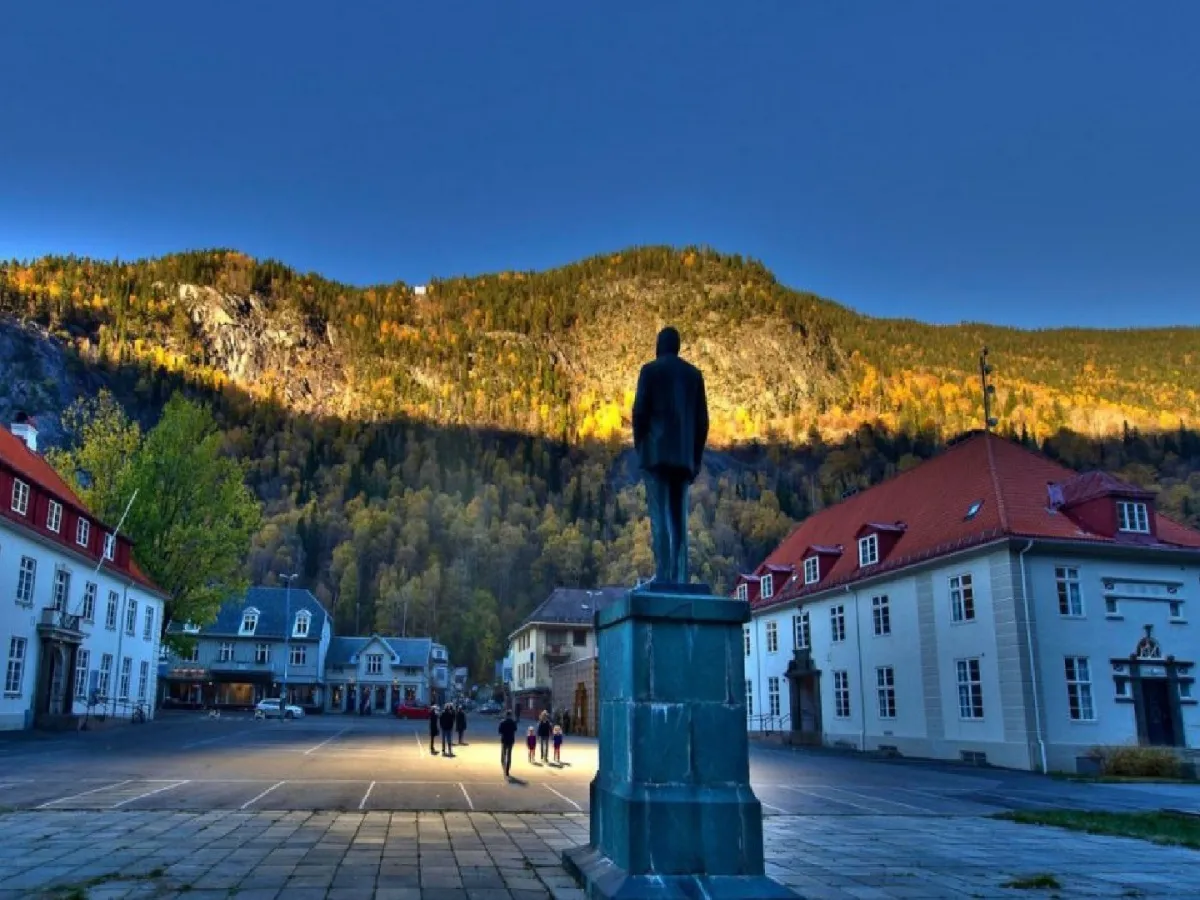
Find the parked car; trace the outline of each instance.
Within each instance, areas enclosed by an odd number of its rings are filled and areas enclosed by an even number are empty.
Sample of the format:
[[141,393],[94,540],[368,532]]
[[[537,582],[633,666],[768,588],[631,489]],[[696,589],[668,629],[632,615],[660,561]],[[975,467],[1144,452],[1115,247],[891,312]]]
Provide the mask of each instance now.
[[261,700],[255,707],[255,718],[276,718],[291,719],[304,717],[305,713],[301,707],[289,704],[281,706],[281,701],[277,697]]
[[401,703],[396,705],[394,712],[397,717],[401,719],[430,719],[431,711],[430,707],[419,703]]
[[489,701],[479,706],[478,711],[480,714],[489,715],[498,715],[501,711],[501,705],[493,701]]

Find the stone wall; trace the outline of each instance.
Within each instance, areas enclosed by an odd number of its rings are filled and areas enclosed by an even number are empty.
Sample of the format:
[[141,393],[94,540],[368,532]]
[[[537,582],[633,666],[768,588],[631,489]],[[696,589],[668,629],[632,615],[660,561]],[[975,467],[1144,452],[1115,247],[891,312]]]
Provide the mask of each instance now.
[[570,733],[586,736],[596,736],[597,712],[596,702],[598,681],[598,657],[591,657],[562,664],[551,670],[552,686],[552,709],[556,713],[565,709],[571,713]]

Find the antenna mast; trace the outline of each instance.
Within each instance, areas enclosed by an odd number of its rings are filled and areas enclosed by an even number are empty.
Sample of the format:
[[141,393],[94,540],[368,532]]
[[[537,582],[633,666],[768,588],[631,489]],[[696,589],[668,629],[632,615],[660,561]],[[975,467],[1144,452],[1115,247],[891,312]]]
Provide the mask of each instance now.
[[993,370],[988,361],[989,350],[984,347],[979,358],[979,368],[982,387],[984,414],[985,430],[990,432],[998,423],[998,419],[992,415],[992,400],[995,395],[995,386],[988,381]]

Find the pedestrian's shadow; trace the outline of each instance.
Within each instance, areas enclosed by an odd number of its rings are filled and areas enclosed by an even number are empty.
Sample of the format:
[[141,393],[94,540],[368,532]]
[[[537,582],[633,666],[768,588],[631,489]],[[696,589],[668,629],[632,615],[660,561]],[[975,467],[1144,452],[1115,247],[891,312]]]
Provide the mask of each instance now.
[[573,765],[568,762],[559,762],[551,762],[546,765],[550,766],[550,767],[559,769],[569,767]]
[[519,786],[527,786],[528,782],[525,781],[515,776],[508,775],[507,779],[508,783]]

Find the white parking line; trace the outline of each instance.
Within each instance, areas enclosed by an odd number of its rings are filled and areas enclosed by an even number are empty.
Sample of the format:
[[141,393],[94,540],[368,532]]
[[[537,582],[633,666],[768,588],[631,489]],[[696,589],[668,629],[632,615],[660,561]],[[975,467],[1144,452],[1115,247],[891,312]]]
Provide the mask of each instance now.
[[377,782],[371,781],[358,807],[360,810],[364,809],[367,802],[376,783]]
[[116,809],[128,803],[134,802],[156,794],[176,788],[189,783],[186,779],[144,793],[121,801],[108,808],[112,809]]
[[121,787],[132,782],[134,779],[126,779],[126,780],[111,784],[108,784],[101,787],[48,801],[34,808],[35,809],[42,809],[47,808],[58,803],[64,802],[97,793],[108,789]]
[[237,736],[251,733],[254,729],[245,729],[226,734],[208,738],[183,745],[181,749],[186,750],[228,740]]
[[765,809],[771,810],[777,813],[785,815],[790,815],[787,811],[779,807],[772,805],[760,800],[760,806]]
[[305,751],[303,752],[307,755],[310,755],[317,750],[331,742],[352,729],[348,727],[336,733],[330,737]]
[[798,793],[830,803],[838,804],[855,808],[873,814],[880,814],[877,808],[865,806],[861,804],[835,798],[828,797],[816,792],[811,788],[802,789],[793,786],[783,785],[784,789]]
[[242,805],[239,809],[244,810],[273,791],[282,786],[287,782],[281,781],[264,790],[253,798]]
[[568,803],[578,811],[582,811],[582,807],[573,800],[548,785],[543,784],[542,786],[559,797],[560,798]]
[[463,783],[459,782],[459,786],[469,806],[470,810],[474,811],[475,807]]
[[927,814],[931,812],[928,807],[922,807],[898,801],[876,797],[828,785],[823,785],[822,789],[830,791],[835,791],[864,799],[872,802],[897,806],[918,812],[923,814]]
[[413,735],[417,743],[419,750],[419,754],[422,756],[426,755],[425,745],[422,739],[421,735],[414,732]]

